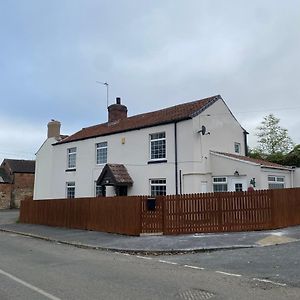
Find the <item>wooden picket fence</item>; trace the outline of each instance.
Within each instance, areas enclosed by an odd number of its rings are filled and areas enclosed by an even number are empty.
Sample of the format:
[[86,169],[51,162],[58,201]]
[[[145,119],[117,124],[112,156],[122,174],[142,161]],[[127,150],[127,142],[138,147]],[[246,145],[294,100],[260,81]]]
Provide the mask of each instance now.
[[141,197],[134,197],[106,197],[86,198],[64,199],[58,199],[31,201],[22,201],[20,209],[20,222],[25,223],[62,227],[79,229],[100,231],[131,235],[140,235],[140,225]]
[[20,212],[20,222],[27,223],[110,232],[132,235],[136,235],[152,233],[175,234],[209,232],[222,232],[273,229],[296,225],[300,225],[300,187],[291,189],[269,190],[246,192],[209,193],[201,194],[160,196],[150,200],[147,196],[109,197],[63,199],[32,201],[22,201]]

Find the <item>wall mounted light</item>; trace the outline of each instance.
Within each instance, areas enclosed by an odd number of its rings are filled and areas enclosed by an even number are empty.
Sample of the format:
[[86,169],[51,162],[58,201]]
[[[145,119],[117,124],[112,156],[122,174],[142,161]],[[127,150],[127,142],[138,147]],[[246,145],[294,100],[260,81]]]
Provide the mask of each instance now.
[[250,184],[254,187],[256,187],[256,182],[255,178],[253,178],[250,180]]
[[234,172],[234,176],[237,177],[239,176],[239,172],[237,170]]

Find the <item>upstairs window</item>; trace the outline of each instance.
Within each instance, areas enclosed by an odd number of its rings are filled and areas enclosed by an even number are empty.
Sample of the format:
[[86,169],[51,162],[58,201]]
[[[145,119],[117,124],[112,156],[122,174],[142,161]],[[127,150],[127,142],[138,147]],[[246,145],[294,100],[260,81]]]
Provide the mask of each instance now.
[[67,165],[68,169],[75,169],[76,167],[76,147],[72,147],[74,148],[68,148],[67,151],[67,156],[68,154],[67,161]]
[[282,176],[268,176],[268,185],[269,189],[283,189],[285,184],[284,179],[284,177]]
[[150,134],[150,160],[161,160],[166,159],[166,137],[165,132],[162,132],[158,133]]
[[66,185],[66,197],[69,198],[75,198],[75,182],[67,182]]
[[227,178],[225,177],[214,177],[213,180],[213,192],[227,192],[228,190]]
[[107,142],[96,143],[96,162],[98,165],[101,164],[106,164],[107,162]]
[[241,144],[236,142],[234,144],[234,149],[235,153],[240,154],[241,152]]
[[166,179],[150,179],[150,192],[152,197],[158,196],[162,196],[166,195]]

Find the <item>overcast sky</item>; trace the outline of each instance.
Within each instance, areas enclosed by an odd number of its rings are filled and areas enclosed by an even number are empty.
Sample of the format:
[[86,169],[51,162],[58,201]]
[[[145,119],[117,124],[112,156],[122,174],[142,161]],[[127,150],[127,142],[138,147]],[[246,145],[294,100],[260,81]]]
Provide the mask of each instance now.
[[35,159],[34,154],[46,138],[46,125],[51,118],[62,122],[62,133],[71,134],[82,128],[107,121],[105,86],[95,81],[108,81],[110,89],[110,104],[118,95],[127,106],[130,115],[140,113],[220,94],[241,124],[249,133],[249,146],[255,145],[255,128],[266,114],[273,113],[281,119],[281,126],[287,129],[295,144],[300,144],[300,2],[294,0],[276,1],[190,0],[150,0],[106,0],[0,0],[0,127],[0,162],[5,158]]

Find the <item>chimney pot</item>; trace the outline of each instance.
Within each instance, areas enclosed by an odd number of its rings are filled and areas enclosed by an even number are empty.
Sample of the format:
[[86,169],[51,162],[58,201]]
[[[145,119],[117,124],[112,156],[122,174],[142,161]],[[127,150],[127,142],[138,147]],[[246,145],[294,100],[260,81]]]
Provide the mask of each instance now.
[[116,104],[121,104],[121,98],[120,97],[116,97]]

